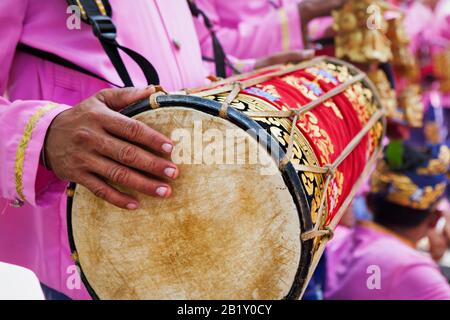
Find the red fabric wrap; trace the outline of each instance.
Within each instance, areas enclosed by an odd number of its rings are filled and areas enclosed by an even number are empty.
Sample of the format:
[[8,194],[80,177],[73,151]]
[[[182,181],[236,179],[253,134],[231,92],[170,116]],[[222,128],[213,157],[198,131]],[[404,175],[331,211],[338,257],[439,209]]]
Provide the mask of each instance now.
[[[355,107],[343,92],[332,99],[337,109],[321,104],[299,118],[297,126],[309,142],[322,166],[333,163],[354,138],[362,129],[365,123],[361,122],[358,113],[364,110],[364,106]],[[255,87],[266,92],[274,92],[266,89],[269,85],[276,90],[278,99],[272,102],[268,99],[247,89],[246,93],[263,99],[281,110],[283,106],[292,109],[298,109],[314,99],[312,91],[307,89],[312,83],[318,85],[315,97],[320,96],[339,85],[339,81],[332,82],[322,80],[306,70],[298,71],[260,83]],[[327,202],[329,210],[329,214],[327,218],[327,223],[332,219],[342,204],[344,199],[348,196],[355,183],[362,173],[370,155],[368,140],[367,134],[356,148],[343,162],[338,168],[328,190]]]

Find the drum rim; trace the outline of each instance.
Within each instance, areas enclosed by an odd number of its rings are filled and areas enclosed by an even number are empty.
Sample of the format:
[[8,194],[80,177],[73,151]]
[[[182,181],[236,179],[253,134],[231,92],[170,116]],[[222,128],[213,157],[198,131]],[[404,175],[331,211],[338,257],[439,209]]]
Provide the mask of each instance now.
[[[304,232],[311,229],[313,225],[310,209],[304,188],[297,173],[292,165],[289,163],[281,174],[287,186],[296,206],[301,229],[300,232]],[[215,101],[192,96],[180,95],[162,95],[157,97],[157,101],[161,108],[168,107],[180,107],[189,108],[200,111],[219,117],[220,103]],[[299,239],[301,250],[300,257],[295,277],[291,287],[288,293],[283,299],[288,300],[298,299],[305,284],[312,260],[313,254],[314,240],[303,241]],[[96,300],[100,299],[84,273],[80,262],[77,256],[77,250],[73,233],[72,217],[73,195],[67,196],[67,223],[69,243],[71,252],[79,271],[81,279],[91,297]],[[234,124],[245,130],[254,129],[261,129],[260,125],[240,111],[230,108],[228,112],[228,119]],[[147,111],[155,110],[151,108],[148,98],[130,106],[121,111],[122,114],[131,117]],[[274,155],[272,151],[271,156],[276,160],[284,157],[284,151],[279,148],[279,155]],[[75,191],[76,187],[76,183],[71,182],[68,189]],[[275,138],[264,130],[264,134],[266,134],[269,142]]]

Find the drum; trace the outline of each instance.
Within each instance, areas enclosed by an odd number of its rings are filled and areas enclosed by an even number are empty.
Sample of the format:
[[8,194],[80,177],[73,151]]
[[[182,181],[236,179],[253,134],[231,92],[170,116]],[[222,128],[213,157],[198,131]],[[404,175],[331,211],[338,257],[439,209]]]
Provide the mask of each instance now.
[[297,299],[301,296],[324,248],[338,222],[380,151],[385,126],[383,109],[373,85],[361,71],[341,61],[322,57],[296,65],[274,67],[220,81],[209,86],[172,94],[158,93],[123,110],[123,114],[143,122],[171,138],[176,144],[171,158],[180,168],[180,177],[172,183],[173,193],[170,199],[158,199],[116,186],[138,198],[141,204],[138,210],[129,213],[97,198],[81,185],[71,185],[68,191],[68,224],[70,244],[74,260],[79,267],[83,281],[93,298],[106,299]]

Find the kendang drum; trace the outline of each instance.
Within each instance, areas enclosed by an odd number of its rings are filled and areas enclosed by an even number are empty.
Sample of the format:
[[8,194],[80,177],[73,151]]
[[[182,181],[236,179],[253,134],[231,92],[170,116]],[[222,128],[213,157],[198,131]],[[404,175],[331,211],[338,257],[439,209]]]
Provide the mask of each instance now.
[[324,57],[320,57],[297,65],[274,67],[220,81],[206,87],[173,94],[159,93],[123,110],[123,114],[138,120],[170,137],[176,144],[171,158],[180,168],[180,177],[172,183],[173,193],[170,199],[158,199],[119,187],[139,199],[141,206],[137,211],[127,212],[97,198],[81,185],[70,185],[68,207],[69,237],[74,260],[80,268],[83,280],[93,298],[108,299],[297,299],[301,296],[333,231],[356,191],[378,156],[384,134],[384,110],[373,86],[364,73],[342,61]]

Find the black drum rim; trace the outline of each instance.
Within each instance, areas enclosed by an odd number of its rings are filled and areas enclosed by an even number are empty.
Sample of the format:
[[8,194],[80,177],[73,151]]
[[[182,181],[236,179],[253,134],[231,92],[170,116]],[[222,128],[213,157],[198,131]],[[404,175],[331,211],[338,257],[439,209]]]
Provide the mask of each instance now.
[[[298,174],[290,162],[281,173],[297,208],[297,212],[301,228],[300,232],[312,229],[313,225],[312,218],[310,212],[310,206],[306,197],[307,196]],[[170,107],[179,107],[190,108],[210,114],[219,118],[219,114],[221,107],[221,103],[211,100],[193,96],[179,95],[161,95],[156,98],[159,108]],[[314,239],[304,241],[300,238],[301,253],[295,277],[288,294],[282,299],[287,300],[295,300],[299,298],[305,285],[313,257]],[[244,130],[257,130],[262,127],[243,113],[233,108],[228,109],[227,117],[232,123]],[[70,250],[72,255],[77,255],[77,250],[73,233],[72,214],[73,200],[73,196],[67,197],[67,225]],[[144,112],[154,110],[150,105],[149,99],[145,99],[127,107],[120,112],[127,117],[132,117]],[[84,273],[79,259],[75,259],[75,263],[77,267],[82,281],[91,297],[95,300],[101,299],[97,294]],[[277,161],[285,156],[285,152],[278,147],[278,154],[271,153],[272,158]],[[266,135],[267,141],[274,141],[273,136],[263,130],[263,134]],[[70,183],[69,189],[75,191],[76,187],[76,183]],[[279,143],[274,142],[276,146]]]

